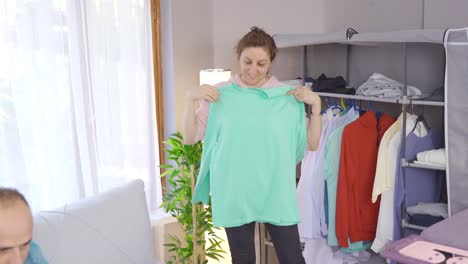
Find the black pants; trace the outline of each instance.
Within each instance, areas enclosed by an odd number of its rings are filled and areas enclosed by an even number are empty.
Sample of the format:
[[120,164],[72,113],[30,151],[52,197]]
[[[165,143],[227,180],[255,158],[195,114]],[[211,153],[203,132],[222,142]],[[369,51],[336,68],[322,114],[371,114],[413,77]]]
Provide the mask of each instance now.
[[[297,225],[285,226],[278,226],[270,224],[265,224],[266,227],[273,241],[276,253],[281,264],[305,264],[305,261],[302,255]],[[255,222],[254,222],[237,227],[225,228],[230,248],[233,264],[255,264],[256,259],[254,239],[255,227]]]

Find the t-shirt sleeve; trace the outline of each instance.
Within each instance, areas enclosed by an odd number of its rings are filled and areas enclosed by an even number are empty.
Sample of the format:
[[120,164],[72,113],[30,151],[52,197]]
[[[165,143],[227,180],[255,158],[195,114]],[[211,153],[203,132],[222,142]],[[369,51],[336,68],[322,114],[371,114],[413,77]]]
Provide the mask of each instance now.
[[296,163],[298,163],[303,160],[305,155],[307,143],[307,123],[306,116],[304,113],[304,104],[302,103],[298,103],[299,107],[297,108],[299,108],[298,113],[299,111],[298,132],[298,138],[296,152]]

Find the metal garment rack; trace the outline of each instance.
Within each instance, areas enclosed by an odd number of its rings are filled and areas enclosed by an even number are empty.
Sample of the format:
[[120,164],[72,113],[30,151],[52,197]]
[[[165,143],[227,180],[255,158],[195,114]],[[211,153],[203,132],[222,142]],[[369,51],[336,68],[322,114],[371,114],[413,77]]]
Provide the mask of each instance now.
[[[401,137],[402,150],[403,156],[401,166],[402,166],[403,186],[404,195],[401,210],[401,227],[403,236],[406,236],[406,228],[409,228],[419,230],[425,230],[424,226],[413,225],[408,223],[406,209],[406,168],[416,168],[436,170],[444,171],[446,167],[419,164],[410,162],[406,160],[406,133],[408,106],[417,105],[433,106],[444,107],[445,111],[445,103],[440,101],[435,101],[419,99],[411,99],[407,96],[408,76],[408,53],[407,42],[403,43],[403,51],[404,61],[403,65],[404,77],[403,96],[399,99],[390,99],[371,97],[343,94],[317,92],[318,95],[322,97],[342,98],[366,101],[401,104],[403,116],[403,121]],[[351,59],[350,52],[351,54],[352,45],[346,43],[346,83],[349,84]],[[307,63],[307,46],[303,46],[303,67],[304,71],[303,78],[307,77],[307,72],[308,68]],[[351,40],[354,34],[358,34],[358,32],[351,28],[348,28],[346,35],[346,40]]]
[[[323,97],[342,98],[366,101],[400,104],[402,105],[402,113],[406,113],[409,105],[416,105],[439,106],[443,107],[445,102],[432,101],[412,100],[408,100],[406,96],[401,99],[393,99],[375,98],[360,96],[349,95],[328,93],[322,93],[318,92],[317,94]],[[402,208],[402,216],[401,220],[402,234],[406,234],[405,228],[409,228],[419,230],[424,230],[426,227],[410,224],[409,224],[406,218],[406,184],[406,168],[417,168],[444,171],[447,169],[441,166],[421,164],[411,162],[407,161],[403,156],[401,165],[403,168],[403,180],[404,192]],[[402,135],[402,153],[406,153],[406,135],[403,131],[406,131],[406,115],[404,114],[403,116]]]
[[[288,48],[293,47],[300,48],[302,52],[302,57],[298,60],[300,65],[302,65],[302,76],[304,81],[308,76],[310,68],[308,64],[308,59],[311,55],[308,46],[327,44],[339,44],[344,45],[346,58],[344,75],[346,83],[350,84],[351,72],[351,63],[354,45],[366,44],[367,43],[373,46],[383,43],[400,43],[402,46],[401,55],[404,56],[403,64],[400,68],[404,71],[404,82],[403,96],[398,99],[390,99],[343,94],[327,93],[318,92],[318,95],[322,97],[353,99],[359,101],[366,101],[386,103],[401,105],[401,113],[403,113],[403,121],[401,137],[402,153],[406,153],[406,113],[415,105],[441,107],[445,110],[445,106],[444,102],[428,99],[412,99],[407,96],[408,78],[408,50],[407,43],[433,43],[443,45],[439,38],[443,34],[444,30],[412,30],[397,32],[396,39],[394,34],[389,37],[388,32],[368,32],[360,34],[356,30],[349,28],[344,35],[340,32],[320,34],[280,34],[274,37],[278,48]],[[406,229],[408,228],[421,230],[426,227],[409,224],[406,218],[406,168],[418,168],[445,171],[445,167],[419,164],[406,160],[404,154],[401,164],[403,173],[404,197],[400,222],[403,233],[401,234],[406,235]],[[260,246],[261,250],[270,250],[266,247],[272,246],[271,241],[265,241]],[[268,259],[263,259],[261,263],[267,263]]]

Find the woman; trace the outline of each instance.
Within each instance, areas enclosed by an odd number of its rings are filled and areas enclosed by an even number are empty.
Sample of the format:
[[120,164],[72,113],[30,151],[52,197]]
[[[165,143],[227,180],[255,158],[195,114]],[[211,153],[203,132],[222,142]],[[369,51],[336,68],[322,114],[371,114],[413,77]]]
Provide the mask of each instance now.
[[[190,90],[186,96],[186,109],[184,115],[184,128],[183,132],[185,144],[193,144],[199,140],[204,139],[207,124],[209,109],[209,103],[217,102],[221,95],[219,88],[229,86],[244,89],[254,88],[258,90],[284,89],[285,85],[280,83],[275,77],[269,74],[271,64],[278,52],[273,38],[261,29],[254,27],[246,35],[241,38],[236,47],[237,54],[240,65],[240,74],[232,77],[228,82],[219,84],[215,86],[203,85],[198,89]],[[305,263],[301,251],[297,226],[298,220],[284,221],[271,221],[267,218],[263,219],[252,218],[260,222],[264,222],[272,238],[280,262],[289,264],[296,263]],[[233,263],[255,263],[254,230],[255,222],[247,222],[251,220],[239,220],[241,221],[219,225],[225,227]],[[306,87],[298,87],[294,89],[288,89],[286,96],[294,96],[296,102],[305,103],[311,107],[312,113],[307,124],[307,144],[310,151],[318,148],[321,130],[321,104],[319,96]],[[248,194],[243,188],[231,190],[240,196],[250,196],[256,200],[265,198],[261,192],[252,191]],[[298,219],[297,202],[295,198],[294,187],[290,183],[289,196],[294,196],[290,203],[287,207],[294,208],[292,215],[296,214],[297,218],[289,219]],[[281,194],[283,189],[288,187],[275,186],[275,192]],[[224,207],[220,206],[218,210],[213,209],[214,219]],[[288,183],[293,182],[294,175],[280,175],[288,178]],[[219,185],[211,185],[212,199],[214,190],[221,193],[215,189]],[[261,155],[269,155],[265,150],[259,149]],[[299,114],[306,115],[302,111],[299,105]],[[253,174],[252,181],[259,182]],[[196,105],[199,100],[200,106],[196,110]],[[247,216],[240,219],[253,219]],[[257,211],[266,210],[256,207]],[[239,210],[239,214],[244,214],[243,210]],[[233,179],[229,179],[229,184],[232,184]],[[288,168],[289,171],[294,170],[294,168]],[[280,215],[284,212],[275,212]],[[197,181],[197,187],[201,184]]]

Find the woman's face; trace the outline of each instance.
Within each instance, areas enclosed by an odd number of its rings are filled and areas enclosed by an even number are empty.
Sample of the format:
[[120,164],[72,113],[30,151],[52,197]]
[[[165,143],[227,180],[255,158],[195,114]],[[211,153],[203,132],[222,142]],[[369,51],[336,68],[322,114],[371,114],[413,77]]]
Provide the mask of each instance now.
[[241,79],[244,84],[250,87],[259,87],[265,83],[268,78],[267,75],[269,71],[271,63],[270,57],[266,49],[262,47],[247,47],[241,52],[240,59]]

